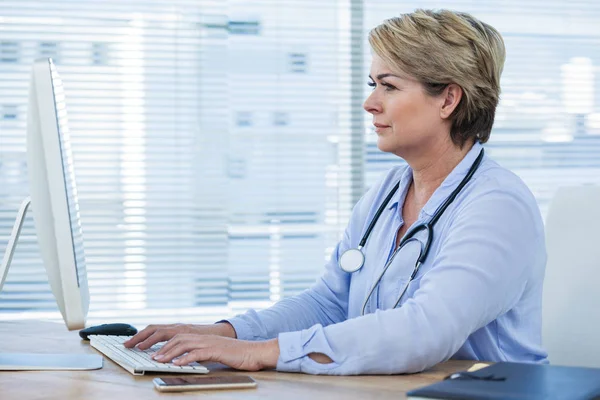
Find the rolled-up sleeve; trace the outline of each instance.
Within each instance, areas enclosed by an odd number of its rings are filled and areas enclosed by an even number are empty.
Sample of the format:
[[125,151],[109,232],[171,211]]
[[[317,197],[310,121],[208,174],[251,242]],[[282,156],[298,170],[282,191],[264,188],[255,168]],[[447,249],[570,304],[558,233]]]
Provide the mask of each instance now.
[[[295,371],[316,374],[350,375],[355,374],[386,374],[418,372],[450,358],[463,344],[471,333],[488,324],[513,307],[521,297],[533,265],[537,265],[545,259],[544,237],[538,210],[519,192],[504,188],[492,188],[483,191],[460,205],[440,241],[440,245],[431,267],[420,279],[420,286],[402,306],[396,309],[378,310],[374,313],[326,326],[316,325],[302,331],[279,333],[280,357],[276,368],[281,371]],[[323,353],[334,361],[329,364],[320,364],[306,356],[312,353]]]

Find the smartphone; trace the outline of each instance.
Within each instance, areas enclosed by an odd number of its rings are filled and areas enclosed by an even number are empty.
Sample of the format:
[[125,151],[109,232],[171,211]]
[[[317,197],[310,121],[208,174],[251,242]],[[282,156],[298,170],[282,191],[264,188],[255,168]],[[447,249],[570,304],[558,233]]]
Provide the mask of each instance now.
[[214,389],[231,389],[254,388],[257,386],[257,382],[249,376],[238,376],[232,375],[230,376],[187,377],[157,378],[152,379],[156,389],[161,392],[169,392],[190,391]]

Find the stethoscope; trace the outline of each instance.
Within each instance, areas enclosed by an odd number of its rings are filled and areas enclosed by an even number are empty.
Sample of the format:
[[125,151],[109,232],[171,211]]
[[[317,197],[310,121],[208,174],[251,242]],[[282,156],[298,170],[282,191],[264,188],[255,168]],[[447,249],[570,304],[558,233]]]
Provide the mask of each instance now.
[[[484,149],[482,148],[478,156],[470,168],[467,174],[439,208],[436,211],[429,221],[412,227],[405,235],[392,255],[370,291],[362,307],[361,315],[364,315],[366,307],[372,295],[382,279],[397,253],[409,242],[419,240],[415,237],[418,232],[425,231],[427,234],[427,239],[424,246],[421,245],[421,250],[412,273],[408,282],[405,286],[393,307],[396,308],[400,302],[410,283],[417,274],[419,269],[424,262],[428,254],[433,237],[433,227],[448,207],[454,200],[471,178],[478,168],[484,156]],[[339,259],[338,263],[340,268],[347,273],[352,273],[360,270],[363,266],[365,261],[365,257],[362,250],[377,221],[396,192],[399,188],[400,182],[398,182],[392,189],[381,205],[370,223],[357,248],[352,248],[345,251]]]

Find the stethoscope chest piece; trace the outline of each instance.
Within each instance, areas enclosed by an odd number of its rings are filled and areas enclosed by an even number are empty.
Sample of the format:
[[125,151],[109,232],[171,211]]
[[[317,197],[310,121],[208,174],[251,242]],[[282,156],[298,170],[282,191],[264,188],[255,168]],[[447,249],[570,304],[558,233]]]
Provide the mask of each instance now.
[[344,271],[348,273],[352,273],[357,271],[363,266],[365,259],[364,255],[360,249],[356,248],[351,248],[343,253],[339,260],[339,267]]

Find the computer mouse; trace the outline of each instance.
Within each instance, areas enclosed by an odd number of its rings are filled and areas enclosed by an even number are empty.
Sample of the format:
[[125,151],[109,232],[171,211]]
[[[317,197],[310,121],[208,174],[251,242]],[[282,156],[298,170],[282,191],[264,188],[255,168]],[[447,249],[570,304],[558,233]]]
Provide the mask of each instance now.
[[80,330],[79,334],[82,339],[87,340],[89,335],[106,335],[127,336],[131,336],[137,334],[137,329],[129,324],[121,323],[111,323],[109,324],[104,324],[90,327]]

